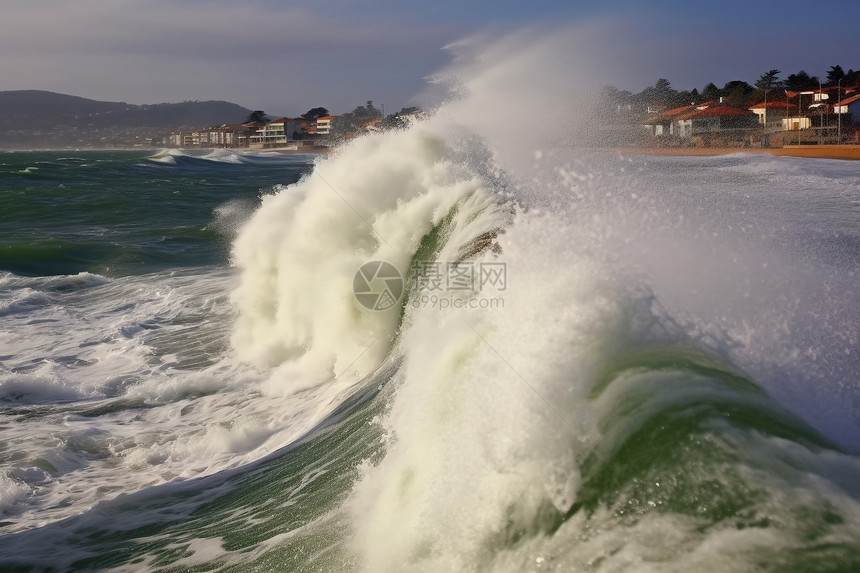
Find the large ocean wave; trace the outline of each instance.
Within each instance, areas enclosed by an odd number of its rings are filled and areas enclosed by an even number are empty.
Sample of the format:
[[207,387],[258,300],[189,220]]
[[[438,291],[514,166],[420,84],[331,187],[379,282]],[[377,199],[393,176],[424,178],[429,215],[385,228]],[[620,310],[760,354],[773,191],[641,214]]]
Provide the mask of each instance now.
[[[561,111],[589,107],[575,74],[560,78],[554,65],[592,38],[528,32],[496,40],[481,38],[454,46],[458,61],[436,79],[452,83],[452,97],[432,117],[407,129],[368,135],[315,162],[312,174],[293,184],[268,188],[252,215],[244,203],[225,203],[213,215],[216,232],[232,234],[231,271],[209,268],[115,278],[85,273],[48,281],[3,275],[12,293],[0,306],[34,340],[45,333],[31,320],[64,318],[78,329],[62,346],[46,335],[32,349],[7,337],[18,370],[0,382],[0,396],[18,421],[44,417],[24,462],[4,479],[0,510],[11,517],[0,543],[4,563],[39,569],[407,571],[849,571],[859,568],[860,494],[855,401],[858,387],[857,256],[847,252],[856,233],[832,207],[858,200],[860,180],[829,163],[736,156],[718,159],[629,158],[571,147],[579,122],[549,123]],[[534,93],[547,128],[520,138],[500,124],[526,95]],[[164,163],[233,164],[235,155],[198,158],[173,153],[153,159]],[[806,195],[808,209],[791,196],[829,180],[839,188]],[[823,241],[818,224],[829,220],[848,239]],[[89,362],[88,370],[62,370],[62,355]]]

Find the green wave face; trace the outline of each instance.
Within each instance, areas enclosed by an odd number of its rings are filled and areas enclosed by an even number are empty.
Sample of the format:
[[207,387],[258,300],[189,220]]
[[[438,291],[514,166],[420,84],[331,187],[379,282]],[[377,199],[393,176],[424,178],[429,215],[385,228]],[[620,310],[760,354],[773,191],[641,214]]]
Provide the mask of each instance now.
[[672,527],[676,537],[650,541],[654,559],[672,564],[681,553],[695,565],[697,552],[705,556],[709,544],[723,538],[737,540],[714,557],[721,563],[730,556],[768,571],[854,571],[860,568],[860,538],[850,532],[858,532],[858,480],[858,464],[800,420],[774,403],[754,383],[712,359],[686,351],[654,349],[632,353],[616,363],[595,386],[591,399],[598,414],[601,443],[581,462],[582,484],[574,507],[549,528],[557,533],[568,521],[577,523],[585,540],[597,538],[600,531],[613,530],[615,536],[641,537],[647,524],[685,523],[683,531]]

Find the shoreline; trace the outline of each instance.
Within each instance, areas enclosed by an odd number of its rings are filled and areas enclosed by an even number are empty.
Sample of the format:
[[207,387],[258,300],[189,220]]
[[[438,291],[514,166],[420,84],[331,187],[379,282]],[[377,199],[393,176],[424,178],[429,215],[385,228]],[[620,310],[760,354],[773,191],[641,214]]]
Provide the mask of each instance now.
[[103,151],[137,152],[148,151],[158,152],[167,150],[190,151],[205,151],[226,150],[240,152],[275,152],[283,154],[326,154],[330,152],[331,147],[317,146],[302,150],[285,148],[259,148],[261,149],[242,147],[160,147],[156,146],[148,147],[84,147],[70,148],[66,147],[48,148],[23,148],[19,149],[7,148],[0,148],[0,153],[24,153],[47,152],[80,152]]
[[[314,154],[318,155],[323,154],[328,154],[331,148],[319,146],[320,147],[315,147],[305,150],[299,150],[279,148],[251,149],[250,151],[257,152],[255,151],[268,152],[275,152],[283,154]],[[239,148],[229,148],[232,149],[241,149]],[[240,148],[244,150],[248,148]]]
[[742,147],[730,148],[703,147],[699,148],[667,147],[630,147],[616,148],[621,154],[667,156],[717,156],[735,154],[749,154],[788,157],[815,158],[849,160],[860,160],[860,145],[801,145],[776,148],[746,148]]
[[[720,147],[586,147],[578,149],[591,152],[617,152],[623,155],[686,156],[711,157],[735,154],[768,155],[772,156],[848,160],[860,160],[860,145],[804,145],[773,148],[735,147],[726,148]],[[90,147],[68,148],[34,148],[24,149],[0,148],[0,153],[99,151],[162,151],[166,149],[189,150],[208,150],[225,149],[241,152],[274,152],[282,154],[323,155],[332,152],[332,147],[315,146],[307,149],[267,148],[258,149],[240,148],[202,148],[198,147],[186,148],[154,147]]]

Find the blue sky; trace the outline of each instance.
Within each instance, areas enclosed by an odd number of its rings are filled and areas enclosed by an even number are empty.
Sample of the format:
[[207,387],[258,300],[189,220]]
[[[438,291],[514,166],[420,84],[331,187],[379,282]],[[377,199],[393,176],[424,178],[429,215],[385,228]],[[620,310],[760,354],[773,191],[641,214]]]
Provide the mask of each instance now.
[[801,69],[822,77],[831,65],[860,69],[859,2],[827,3],[724,0],[716,3],[669,0],[652,1],[610,0],[605,2],[484,0],[472,1],[319,0],[298,2],[265,0],[4,0],[0,25],[0,90],[43,89],[91,98],[139,104],[214,99],[225,100],[270,113],[296,115],[318,105],[340,114],[370,99],[392,111],[416,103],[427,76],[451,61],[444,45],[489,29],[509,31],[536,23],[576,29],[593,21],[609,22],[611,48],[595,48],[594,53],[568,54],[569,59],[586,58],[598,63],[604,58],[610,83],[636,92],[664,76],[678,89],[702,88],[707,81],[723,84],[736,78],[752,82],[771,67],[783,70],[783,77]]

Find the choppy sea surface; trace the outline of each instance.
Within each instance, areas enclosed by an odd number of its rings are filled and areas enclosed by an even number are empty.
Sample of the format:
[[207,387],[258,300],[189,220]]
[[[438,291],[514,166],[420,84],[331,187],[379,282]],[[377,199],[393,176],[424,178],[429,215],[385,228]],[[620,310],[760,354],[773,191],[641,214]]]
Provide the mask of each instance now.
[[406,130],[366,136],[327,157],[227,151],[69,151],[0,153],[0,569],[14,571],[858,571],[860,563],[860,172],[853,162],[740,155],[720,157],[636,157],[562,149],[528,150],[528,168],[506,168],[481,138],[450,138],[430,120]]

